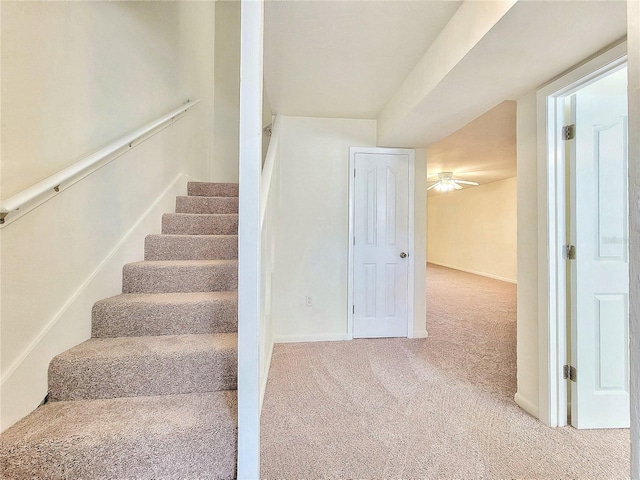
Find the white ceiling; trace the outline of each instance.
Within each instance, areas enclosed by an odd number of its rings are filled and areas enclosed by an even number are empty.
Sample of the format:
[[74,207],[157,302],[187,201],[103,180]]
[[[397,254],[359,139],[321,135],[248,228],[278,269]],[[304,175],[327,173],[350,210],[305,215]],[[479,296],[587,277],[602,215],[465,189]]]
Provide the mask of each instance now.
[[381,145],[414,147],[430,145],[446,136],[506,99],[516,100],[566,71],[595,53],[622,38],[626,33],[626,3],[622,1],[519,1],[491,30],[414,110],[395,126],[394,132],[378,139]]
[[375,118],[456,11],[461,2],[455,1],[266,1],[265,6],[264,57],[264,80],[269,104],[273,112],[285,115],[337,118]]
[[[485,183],[515,175],[515,103],[503,101],[518,99],[602,49],[623,38],[626,33],[626,1],[548,1],[520,0],[502,18],[448,74],[390,131],[379,132],[379,146],[429,147],[429,172],[447,171],[473,174],[473,179]],[[265,90],[272,112],[285,115],[342,118],[376,118],[457,10],[462,2],[436,1],[285,1],[265,1]],[[509,165],[505,151],[512,155]]]

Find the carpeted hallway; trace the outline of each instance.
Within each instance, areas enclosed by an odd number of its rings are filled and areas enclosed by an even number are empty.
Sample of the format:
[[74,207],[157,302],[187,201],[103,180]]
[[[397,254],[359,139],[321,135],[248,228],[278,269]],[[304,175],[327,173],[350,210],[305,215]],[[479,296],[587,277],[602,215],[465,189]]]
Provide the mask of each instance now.
[[571,427],[550,429],[520,409],[513,400],[516,386],[515,349],[516,286],[506,283],[429,264],[427,278],[428,310],[427,327],[430,337],[426,339],[387,339],[276,345],[274,352],[262,414],[262,477],[268,479],[334,479],[530,478],[617,479],[629,477],[629,430],[579,431]]

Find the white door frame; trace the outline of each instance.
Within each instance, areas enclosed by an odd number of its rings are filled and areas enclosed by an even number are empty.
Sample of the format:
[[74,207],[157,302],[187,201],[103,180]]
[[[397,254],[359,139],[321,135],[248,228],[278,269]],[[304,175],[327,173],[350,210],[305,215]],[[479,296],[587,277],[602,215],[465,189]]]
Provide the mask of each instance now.
[[623,42],[545,86],[537,91],[538,219],[538,335],[539,357],[539,420],[552,427],[567,425],[567,381],[563,377],[563,366],[567,357],[566,317],[566,294],[567,283],[565,263],[561,248],[566,243],[565,160],[565,147],[560,135],[564,120],[564,99],[583,87],[616,70],[626,64],[627,43]]
[[409,159],[408,172],[408,193],[409,197],[408,206],[408,261],[408,265],[407,332],[408,338],[414,338],[414,282],[415,278],[414,271],[415,258],[414,245],[414,199],[415,165],[415,151],[411,149],[366,147],[350,147],[349,162],[349,213],[348,246],[348,339],[353,340],[353,328],[354,316],[353,312],[354,300],[354,264],[353,247],[355,212],[355,157],[356,153],[375,154],[407,154]]

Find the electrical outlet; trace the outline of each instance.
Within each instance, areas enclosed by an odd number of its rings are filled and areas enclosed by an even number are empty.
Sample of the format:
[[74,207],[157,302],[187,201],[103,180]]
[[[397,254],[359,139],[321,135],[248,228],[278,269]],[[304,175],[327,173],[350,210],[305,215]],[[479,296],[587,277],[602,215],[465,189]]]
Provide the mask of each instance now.
[[313,299],[310,295],[306,295],[305,298],[305,305],[306,307],[310,307],[313,306]]

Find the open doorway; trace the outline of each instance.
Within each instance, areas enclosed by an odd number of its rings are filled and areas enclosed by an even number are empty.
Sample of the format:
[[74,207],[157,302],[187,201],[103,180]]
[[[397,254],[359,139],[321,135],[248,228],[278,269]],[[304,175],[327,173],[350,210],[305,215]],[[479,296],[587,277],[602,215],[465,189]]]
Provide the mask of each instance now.
[[[462,373],[474,387],[490,389],[499,398],[512,400],[516,390],[516,326],[517,232],[516,119],[516,101],[504,101],[451,135],[428,148],[427,153],[427,260],[427,328],[434,345],[442,343],[452,345],[442,357],[446,359],[454,355]],[[453,180],[461,180],[459,185],[452,187],[437,174],[451,171]]]
[[[427,195],[427,258],[429,263],[512,283],[517,281],[517,221],[516,134],[516,101],[504,101],[449,136],[429,147],[427,151],[428,190]],[[438,184],[439,176],[451,171],[453,180],[460,185]]]

